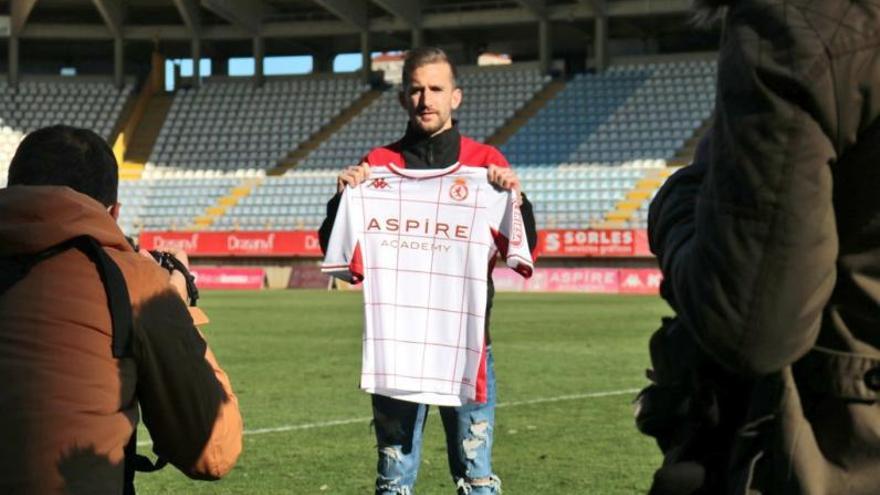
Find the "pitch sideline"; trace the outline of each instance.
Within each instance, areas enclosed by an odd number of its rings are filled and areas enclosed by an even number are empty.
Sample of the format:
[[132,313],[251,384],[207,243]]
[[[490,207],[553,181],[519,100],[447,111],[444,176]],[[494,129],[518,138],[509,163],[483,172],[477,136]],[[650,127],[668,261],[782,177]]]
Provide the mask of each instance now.
[[[637,393],[640,389],[634,388],[609,391],[566,395],[525,400],[498,403],[495,408],[515,407],[529,405],[576,400],[616,396]],[[319,422],[294,425],[287,425],[275,427],[245,430],[243,435],[255,435],[313,429],[361,423],[366,423],[372,420],[372,416]],[[141,447],[151,446],[153,441],[139,441],[136,446]],[[436,414],[438,409],[434,408],[431,413]]]

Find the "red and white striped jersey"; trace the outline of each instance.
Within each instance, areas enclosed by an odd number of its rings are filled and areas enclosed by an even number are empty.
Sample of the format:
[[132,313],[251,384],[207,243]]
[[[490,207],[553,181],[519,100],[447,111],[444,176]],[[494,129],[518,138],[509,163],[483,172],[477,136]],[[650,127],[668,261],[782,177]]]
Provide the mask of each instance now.
[[361,384],[362,390],[412,402],[452,406],[486,401],[486,375],[484,330],[487,301],[487,278],[499,252],[509,266],[527,278],[532,274],[532,262],[521,215],[512,192],[497,189],[488,182],[486,168],[454,165],[444,169],[416,170],[399,168],[393,165],[371,168],[371,178],[356,188],[347,188],[342,196],[322,268],[324,272],[351,282],[363,282],[365,314]]

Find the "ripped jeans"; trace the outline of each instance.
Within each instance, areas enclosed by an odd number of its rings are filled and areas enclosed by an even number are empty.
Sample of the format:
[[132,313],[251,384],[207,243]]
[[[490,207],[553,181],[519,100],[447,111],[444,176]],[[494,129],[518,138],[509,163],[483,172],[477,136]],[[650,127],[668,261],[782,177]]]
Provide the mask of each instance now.
[[[446,436],[448,461],[451,474],[459,495],[501,494],[501,481],[491,470],[491,451],[493,438],[496,395],[493,357],[490,346],[487,351],[487,402],[483,404],[470,404],[460,407],[438,407]],[[423,434],[429,405],[402,401],[379,395],[372,395],[372,403],[378,451],[376,495],[412,495],[419,467]]]

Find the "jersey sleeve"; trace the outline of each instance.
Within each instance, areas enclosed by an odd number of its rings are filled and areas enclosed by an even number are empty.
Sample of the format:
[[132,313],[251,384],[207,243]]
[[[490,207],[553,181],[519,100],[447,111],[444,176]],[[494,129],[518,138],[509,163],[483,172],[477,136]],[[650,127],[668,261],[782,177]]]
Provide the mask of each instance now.
[[504,155],[496,148],[492,146],[488,146],[489,150],[487,155],[487,165],[492,164],[505,168],[510,168],[510,164]]
[[523,218],[520,208],[516,203],[516,196],[510,191],[499,191],[489,208],[490,226],[495,244],[508,267],[516,271],[526,278],[531,277],[533,269],[533,262],[528,245]]
[[346,188],[342,195],[332,228],[325,255],[321,268],[322,272],[343,280],[353,283],[358,283],[363,280],[363,262],[361,254],[360,241],[361,228],[360,215],[360,208],[351,200],[355,194],[352,189]]

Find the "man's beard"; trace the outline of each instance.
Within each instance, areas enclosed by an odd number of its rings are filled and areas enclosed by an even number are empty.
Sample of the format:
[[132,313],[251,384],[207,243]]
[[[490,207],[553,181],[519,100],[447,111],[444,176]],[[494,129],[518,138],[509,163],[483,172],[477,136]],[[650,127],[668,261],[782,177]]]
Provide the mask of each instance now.
[[427,135],[432,135],[436,133],[442,129],[449,119],[448,118],[444,120],[438,118],[435,120],[427,122],[423,122],[419,119],[417,114],[411,120],[414,126],[418,129],[423,133]]

